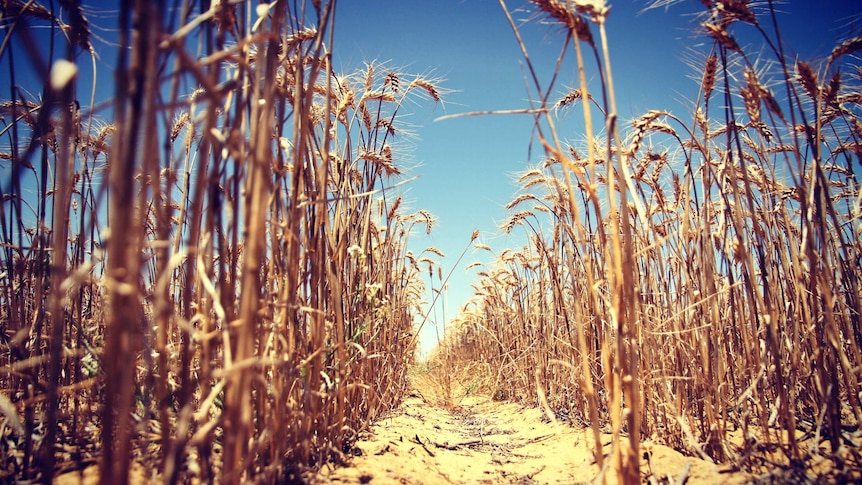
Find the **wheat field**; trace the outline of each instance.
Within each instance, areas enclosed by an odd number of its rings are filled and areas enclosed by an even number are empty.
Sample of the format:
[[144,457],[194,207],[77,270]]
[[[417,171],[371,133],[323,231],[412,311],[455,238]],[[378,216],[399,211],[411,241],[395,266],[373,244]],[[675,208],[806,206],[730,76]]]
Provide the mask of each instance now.
[[[442,294],[425,284],[457,269],[437,265],[440,250],[413,250],[411,236],[433,231],[434,215],[405,209],[398,184],[409,183],[398,143],[404,111],[434,107],[448,93],[439,79],[397,71],[371,60],[358,72],[336,73],[331,50],[337,8],[335,0],[275,2],[119,2],[114,86],[86,84],[73,60],[96,63],[95,33],[80,2],[4,1],[0,9],[4,37],[0,56],[9,84],[0,88],[2,190],[0,292],[0,481],[48,482],[65,472],[97,464],[102,483],[128,483],[132,474],[159,483],[299,483],[323,465],[345,463],[360,432],[403,400],[410,389],[419,332]],[[617,111],[605,22],[613,13],[603,1],[532,0],[536,15],[557,25],[558,40],[577,61],[579,85],[565,93],[540,83],[509,6],[500,0],[537,96],[529,110],[544,160],[522,172],[500,232],[522,234],[526,245],[494,253],[494,265],[465,265],[477,274],[475,293],[423,367],[444,391],[460,376],[478,376],[486,393],[540,407],[551,417],[590,430],[600,481],[641,482],[641,442],[660,442],[692,456],[756,473],[779,469],[784,480],[860,481],[862,342],[862,192],[857,175],[862,157],[862,37],[849,37],[818,64],[786,56],[772,1],[702,0],[703,13],[692,25],[711,39],[692,66],[701,82],[688,117],[657,109],[626,122]],[[55,29],[67,41],[27,60],[17,58],[36,28]],[[563,112],[584,117],[584,144],[570,144],[554,120]],[[23,62],[32,62],[42,79],[36,95],[19,87]],[[742,28],[761,37],[758,54],[744,50],[733,35]],[[494,252],[475,233],[463,235],[472,248]],[[613,435],[610,451],[601,443],[604,432]]]

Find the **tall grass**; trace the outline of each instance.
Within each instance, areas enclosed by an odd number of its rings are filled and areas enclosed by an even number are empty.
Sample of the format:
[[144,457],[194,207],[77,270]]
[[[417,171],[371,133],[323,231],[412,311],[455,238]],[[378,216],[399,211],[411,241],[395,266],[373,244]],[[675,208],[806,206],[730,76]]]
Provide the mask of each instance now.
[[[509,205],[510,215],[501,227],[505,232],[524,231],[526,245],[497,254],[495,266],[479,273],[476,294],[445,344],[449,368],[482,363],[495,374],[501,394],[544,405],[550,411],[592,428],[596,464],[628,484],[641,480],[639,442],[656,439],[698,457],[751,470],[776,467],[796,473],[823,459],[830,465],[816,472],[851,480],[860,478],[858,439],[850,434],[860,424],[860,270],[862,257],[858,169],[862,131],[857,53],[862,41],[853,37],[835,47],[827,59],[810,62],[788,56],[772,2],[707,1],[697,27],[708,42],[695,66],[702,83],[688,119],[657,109],[625,124],[616,111],[606,28],[613,16],[602,2],[533,0],[537,12],[561,26],[576,61],[578,88],[556,96],[554,85],[542,86],[514,22],[535,94],[536,132],[547,159],[519,176],[521,192]],[[552,114],[582,105],[586,142],[582,145],[565,145]],[[757,55],[744,51],[733,35],[744,29],[760,37],[763,46]],[[613,450],[605,460],[601,432],[613,434]]]
[[[3,185],[2,232],[0,395],[3,476],[50,482],[55,474],[99,462],[102,483],[126,483],[132,466],[142,468],[143,477],[173,483],[195,479],[228,483],[290,481],[328,461],[340,459],[371,420],[399,403],[407,387],[406,371],[414,356],[414,321],[425,293],[419,263],[407,247],[415,225],[432,230],[428,212],[406,213],[394,185],[402,171],[399,115],[410,98],[439,102],[442,91],[436,79],[406,75],[375,62],[348,76],[334,72],[331,53],[336,2],[212,3],[120,2],[115,80],[108,104],[77,105],[82,92],[70,66],[96,56],[85,7],[63,0],[55,11],[37,2],[7,2],[3,8],[4,44],[0,56],[11,81],[3,107],[3,164],[12,179]],[[41,97],[29,96],[19,83],[20,55],[41,27],[50,27],[58,45],[31,62],[45,83]]]

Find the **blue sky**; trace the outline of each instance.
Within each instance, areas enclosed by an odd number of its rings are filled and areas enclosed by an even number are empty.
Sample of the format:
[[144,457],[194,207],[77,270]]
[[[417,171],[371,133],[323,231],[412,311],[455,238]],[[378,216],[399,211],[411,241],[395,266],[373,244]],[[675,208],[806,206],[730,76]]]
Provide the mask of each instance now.
[[[534,144],[530,154],[532,120],[527,116],[503,115],[434,120],[443,115],[472,111],[515,109],[529,107],[522,59],[517,42],[497,0],[454,0],[418,1],[380,0],[376,1],[340,1],[337,13],[333,64],[347,72],[370,60],[386,61],[388,66],[419,74],[427,73],[444,78],[443,86],[455,91],[447,96],[443,106],[419,105],[409,119],[417,134],[409,163],[418,164],[411,174],[420,177],[408,185],[406,198],[413,207],[429,210],[439,220],[431,237],[413,237],[414,252],[431,245],[448,255],[440,260],[444,275],[451,269],[475,229],[480,229],[480,241],[497,250],[524,245],[517,232],[512,240],[496,228],[508,214],[504,206],[516,196],[515,174],[540,161],[543,155]],[[664,109],[689,119],[688,101],[696,97],[700,76],[685,61],[704,58],[712,42],[694,31],[699,19],[692,14],[704,12],[700,1],[688,0],[667,8],[644,10],[650,1],[620,0],[612,3],[607,26],[619,113],[624,120],[636,117],[651,109]],[[839,40],[860,32],[862,3],[856,0],[792,1],[778,4],[780,29],[793,53],[811,62],[826,57]],[[525,0],[507,2],[546,88],[564,39],[558,27],[546,24]],[[451,320],[470,295],[477,268],[464,270],[473,261],[491,262],[491,254],[470,249],[448,283],[446,317]],[[565,114],[559,131],[562,137],[575,143],[583,139],[580,107]],[[553,91],[558,97],[577,84],[573,51],[569,54]],[[436,342],[437,332],[442,333],[442,308],[437,308],[420,337],[422,352],[427,352]],[[742,29],[736,30],[740,42],[748,52],[760,51],[760,45]],[[587,77],[596,78],[594,65],[588,67]]]
[[[532,119],[523,115],[467,117],[435,121],[438,117],[465,112],[526,108],[535,92],[527,92],[523,60],[517,42],[497,0],[338,0],[332,63],[342,74],[361,69],[365,62],[378,61],[397,71],[441,78],[441,87],[453,91],[436,108],[431,102],[415,104],[404,119],[418,135],[409,142],[408,158],[399,165],[415,167],[406,176],[419,176],[404,187],[408,208],[428,210],[438,219],[433,233],[427,237],[417,232],[411,240],[414,253],[430,245],[444,252],[448,257],[438,258],[445,276],[468,245],[474,228],[480,231],[479,241],[498,251],[524,244],[519,234],[510,239],[497,229],[507,214],[505,205],[516,196],[515,174],[539,162],[544,156],[535,144],[530,152]],[[686,0],[666,8],[645,10],[648,0],[612,0],[607,26],[619,113],[624,120],[636,117],[651,109],[665,109],[688,119],[688,101],[696,96],[700,74],[687,61],[703,59],[711,42],[695,32],[697,16],[704,8],[698,0]],[[794,0],[777,3],[779,23],[791,54],[814,63],[827,55],[839,40],[862,33],[862,0]],[[546,89],[564,40],[560,27],[545,23],[526,0],[507,1]],[[433,346],[445,320],[451,319],[470,296],[476,269],[464,269],[474,260],[491,264],[491,254],[470,249],[447,283],[445,319],[439,303],[420,339],[423,353]],[[83,1],[96,36],[112,38],[117,12],[115,3]],[[96,39],[96,49],[100,53],[98,102],[108,100],[114,91],[110,70],[116,56],[112,46]],[[558,127],[561,137],[576,144],[584,139],[580,108],[563,115]],[[555,100],[576,84],[573,52],[569,52],[553,91]],[[747,52],[758,52],[760,43],[740,24],[735,32]],[[16,65],[21,65],[17,83],[33,89],[42,83],[27,83],[25,54],[17,52]],[[0,69],[0,97],[8,97],[8,69]],[[80,96],[89,95],[88,70],[82,65]],[[596,80],[595,65],[588,65],[587,77]],[[755,2],[759,13],[766,2]]]

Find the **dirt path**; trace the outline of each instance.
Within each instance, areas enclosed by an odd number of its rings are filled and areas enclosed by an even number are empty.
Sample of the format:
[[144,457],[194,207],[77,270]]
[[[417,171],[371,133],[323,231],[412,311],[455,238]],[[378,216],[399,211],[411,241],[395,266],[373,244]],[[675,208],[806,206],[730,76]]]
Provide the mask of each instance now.
[[[586,432],[566,425],[550,423],[538,409],[527,409],[516,404],[497,402],[483,396],[467,396],[451,409],[435,405],[419,391],[415,391],[389,416],[375,424],[370,432],[362,436],[356,445],[358,451],[348,467],[323,470],[312,483],[319,484],[433,484],[444,483],[467,484],[533,484],[580,483],[592,481],[600,471],[594,463]],[[644,450],[650,457],[642,461],[642,473],[646,481],[653,483],[743,483],[746,479],[745,475],[723,473],[723,468],[707,462],[684,456],[669,448],[657,445],[645,445]],[[606,454],[610,452],[610,435],[603,439]]]
[[[444,406],[429,388],[423,393],[421,384],[398,408],[372,426],[371,431],[361,435],[347,467],[328,465],[309,482],[314,485],[331,484],[413,485],[420,484],[517,484],[522,485],[591,483],[601,471],[593,462],[590,430],[550,422],[541,411],[508,402],[499,402],[482,395],[461,396],[454,405]],[[750,478],[743,473],[726,473],[726,468],[683,455],[665,446],[643,444],[646,457],[640,462],[644,482],[654,484],[744,484]],[[98,469],[95,465],[80,473],[68,473],[57,478],[56,484],[70,485],[98,483]],[[132,473],[132,483],[147,483],[142,467]],[[602,438],[606,456],[611,450],[611,435]],[[610,473],[608,483],[616,483]]]

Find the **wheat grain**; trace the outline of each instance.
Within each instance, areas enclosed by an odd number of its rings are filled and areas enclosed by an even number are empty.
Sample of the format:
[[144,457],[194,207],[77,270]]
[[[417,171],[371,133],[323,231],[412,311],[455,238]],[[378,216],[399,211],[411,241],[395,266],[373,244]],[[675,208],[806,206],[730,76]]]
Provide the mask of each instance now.
[[421,78],[413,79],[410,84],[410,88],[417,87],[421,89],[427,93],[434,101],[439,103],[441,99],[439,91],[436,86],[429,81]]
[[713,38],[713,40],[726,49],[733,52],[741,52],[741,49],[736,40],[726,29],[724,26],[707,22],[701,23],[701,25],[709,36]]
[[841,75],[840,71],[836,71],[830,79],[829,83],[824,87],[822,95],[822,102],[824,107],[837,107],[837,101],[841,87]]
[[717,56],[713,51],[707,58],[703,72],[701,84],[701,88],[704,94],[704,98],[708,101],[715,85],[717,69]]
[[802,61],[797,61],[796,66],[796,75],[798,81],[802,86],[807,95],[813,100],[817,100],[820,94],[819,83],[816,75],[811,67],[806,63]]
[[862,49],[862,36],[854,37],[846,40],[832,50],[828,60],[830,64],[837,60],[839,58],[856,52]]
[[755,15],[749,7],[751,0],[716,0],[715,6],[724,24],[736,20],[756,25],[757,21]]
[[[568,7],[568,3],[555,0],[531,0],[540,10],[546,13],[553,19],[570,29],[577,37],[581,41],[591,45],[593,44],[593,38],[588,23],[584,20],[582,16],[572,11]],[[575,3],[576,8],[579,5]]]

